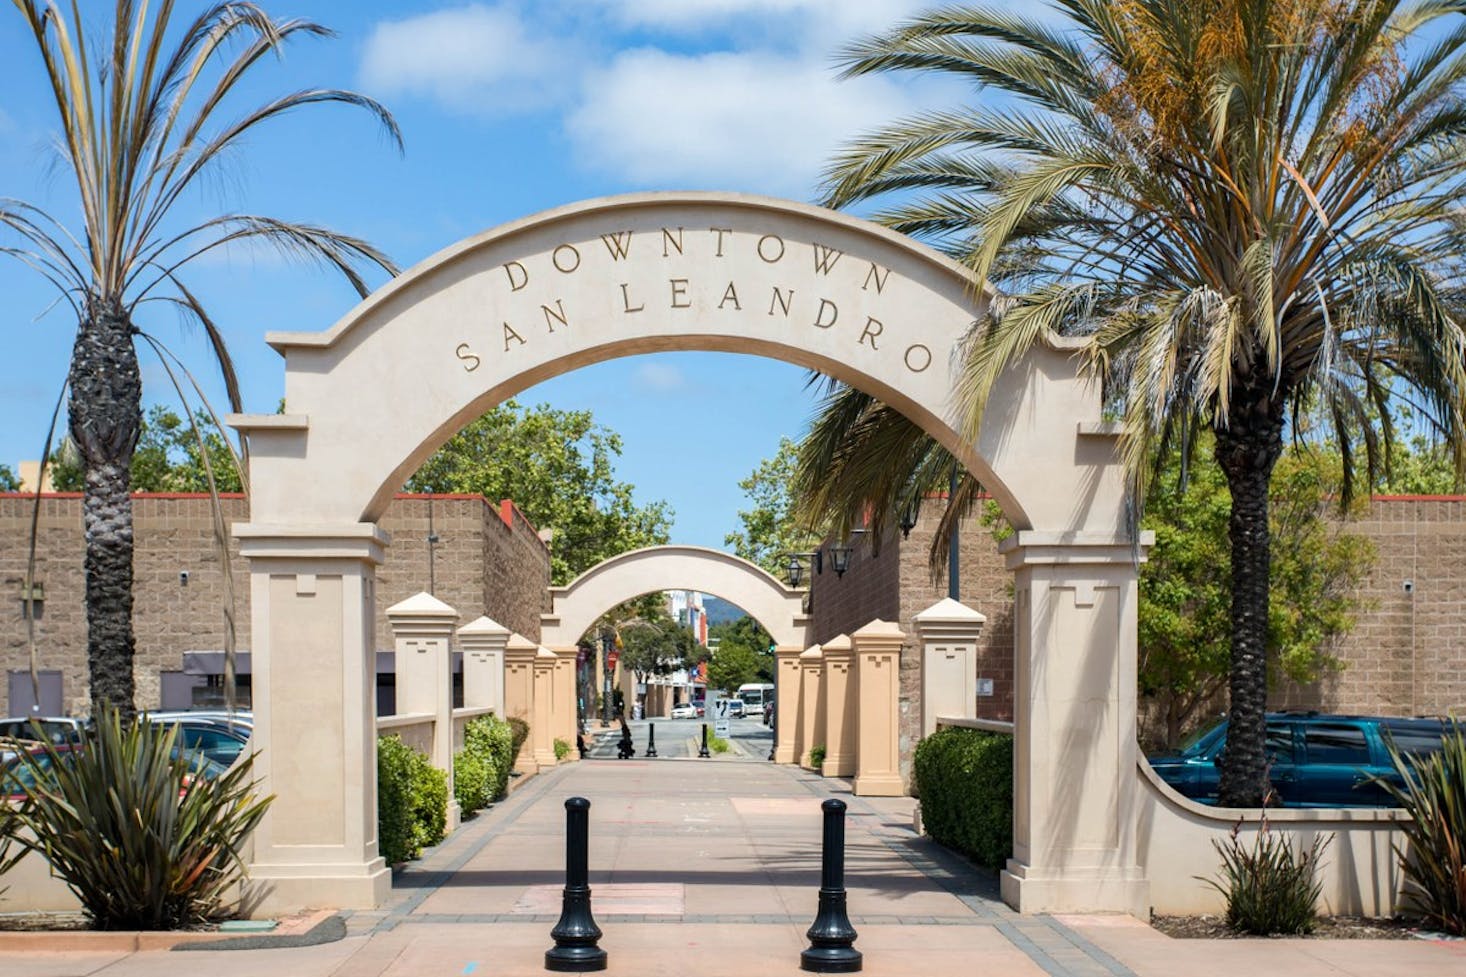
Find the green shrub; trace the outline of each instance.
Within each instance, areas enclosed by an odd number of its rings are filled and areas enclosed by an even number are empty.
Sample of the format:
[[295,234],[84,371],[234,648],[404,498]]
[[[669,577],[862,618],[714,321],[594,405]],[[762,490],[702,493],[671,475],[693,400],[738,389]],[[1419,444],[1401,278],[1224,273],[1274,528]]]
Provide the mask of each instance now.
[[826,755],[827,750],[825,745],[821,744],[811,748],[810,753],[810,764],[815,770],[819,770],[823,765]]
[[83,730],[70,749],[43,742],[39,752],[20,754],[30,796],[15,817],[30,834],[17,839],[26,849],[40,853],[79,900],[95,929],[174,929],[228,916],[226,899],[246,870],[239,849],[264,815],[272,798],[260,798],[254,791],[251,756],[242,757],[233,767],[213,778],[195,772],[196,761],[175,748],[177,727],[150,723],[121,723],[116,712],[105,707],[92,731]]
[[454,754],[454,792],[461,811],[465,815],[485,807],[490,802],[491,778],[491,760],[486,761],[485,757],[467,748]]
[[1316,835],[1308,851],[1297,855],[1284,836],[1270,830],[1264,819],[1250,849],[1239,840],[1240,824],[1233,828],[1227,843],[1212,842],[1223,862],[1220,879],[1202,879],[1224,895],[1227,901],[1226,923],[1232,930],[1258,935],[1296,935],[1312,932],[1316,918],[1315,907],[1323,882],[1317,875],[1318,861],[1333,836]]
[[1402,754],[1390,743],[1391,760],[1404,780],[1404,787],[1382,780],[1375,781],[1411,818],[1400,826],[1408,841],[1408,852],[1394,846],[1403,868],[1405,908],[1420,913],[1430,924],[1455,935],[1466,935],[1466,730],[1453,719],[1440,752],[1422,755]]
[[944,728],[920,741],[914,754],[913,771],[925,830],[936,841],[966,854],[980,864],[993,869],[1001,868],[1011,853],[1013,789],[1012,780],[1012,736],[962,728]]
[[447,781],[445,772],[434,768],[426,755],[410,748],[396,735],[378,739],[378,850],[390,865],[419,857],[423,848],[440,843],[446,833]]
[[569,742],[562,738],[556,738],[553,744],[554,754],[557,761],[563,761],[570,753],[572,748]]
[[510,723],[492,714],[486,714],[470,721],[465,728],[465,750],[473,752],[484,760],[489,773],[488,798],[490,802],[500,799],[505,795],[515,752],[513,728]]
[[728,740],[711,733],[708,738],[708,746],[712,752],[720,754],[728,752],[730,748],[730,744]]

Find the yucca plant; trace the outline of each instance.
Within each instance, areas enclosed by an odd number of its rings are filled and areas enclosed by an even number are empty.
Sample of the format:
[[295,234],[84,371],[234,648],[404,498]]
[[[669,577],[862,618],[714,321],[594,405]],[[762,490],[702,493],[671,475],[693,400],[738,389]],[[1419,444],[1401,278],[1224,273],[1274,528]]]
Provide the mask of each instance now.
[[1214,841],[1214,846],[1222,859],[1220,879],[1202,879],[1227,897],[1226,922],[1230,929],[1256,935],[1294,935],[1312,932],[1316,919],[1315,907],[1323,885],[1316,871],[1321,857],[1332,839],[1331,835],[1316,835],[1306,852],[1296,852],[1285,836],[1271,830],[1264,819],[1250,848],[1240,841],[1240,823],[1234,827],[1226,844]]
[[1402,864],[1405,908],[1419,913],[1428,923],[1450,933],[1466,936],[1466,730],[1454,719],[1439,752],[1425,754],[1401,753],[1393,742],[1388,743],[1393,764],[1403,780],[1403,786],[1381,778],[1372,778],[1411,818],[1400,827],[1408,841],[1408,848],[1393,847]]
[[69,748],[48,743],[21,758],[30,799],[15,815],[27,832],[18,843],[41,854],[77,897],[95,929],[172,929],[196,925],[228,915],[233,888],[247,870],[240,849],[274,798],[258,796],[251,778],[252,757],[243,757],[225,773],[213,778],[196,771],[200,764],[177,748],[176,728],[143,722],[122,722],[118,711],[105,706],[94,727]]

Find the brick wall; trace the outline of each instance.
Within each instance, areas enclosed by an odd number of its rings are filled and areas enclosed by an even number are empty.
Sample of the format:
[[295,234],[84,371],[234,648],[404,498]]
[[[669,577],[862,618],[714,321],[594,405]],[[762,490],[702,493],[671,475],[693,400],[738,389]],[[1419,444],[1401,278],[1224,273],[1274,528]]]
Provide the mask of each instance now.
[[[393,539],[378,573],[376,641],[380,650],[392,648],[384,608],[429,587],[429,507],[438,542],[432,546],[432,570],[437,596],[461,612],[461,624],[483,614],[535,641],[539,636],[539,617],[548,599],[549,553],[533,528],[512,505],[488,504],[479,496],[415,497],[395,499],[380,523]],[[157,495],[134,496],[136,547],[134,563],[137,703],[145,708],[158,705],[160,671],[180,669],[183,652],[222,650],[224,585],[206,497]],[[35,624],[41,669],[61,671],[67,710],[84,714],[89,710],[86,686],[85,618],[83,605],[81,497],[49,496],[42,500],[36,579],[44,584],[46,600]],[[31,497],[0,494],[0,672],[28,669],[26,625],[19,597],[25,574],[31,512]],[[231,539],[231,565],[235,580],[237,647],[249,650],[248,567]],[[230,523],[247,519],[247,503],[240,496],[224,499],[225,516]],[[181,570],[189,573],[187,585],[180,581]]]

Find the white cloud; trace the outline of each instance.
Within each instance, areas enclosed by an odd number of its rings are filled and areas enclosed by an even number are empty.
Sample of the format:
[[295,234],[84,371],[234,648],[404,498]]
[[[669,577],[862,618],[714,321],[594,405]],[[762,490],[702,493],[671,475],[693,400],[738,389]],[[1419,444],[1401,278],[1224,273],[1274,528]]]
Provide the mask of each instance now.
[[757,32],[805,47],[815,45],[827,50],[857,35],[884,30],[933,6],[932,0],[696,0],[597,0],[616,20],[627,25],[688,34],[700,34],[723,30]]
[[609,67],[588,77],[580,103],[567,120],[567,129],[583,166],[619,174],[638,184],[693,188],[717,187],[801,197],[809,195],[832,152],[853,135],[909,110],[908,99],[891,79],[867,78],[841,82],[820,62],[759,52],[676,55],[651,48],[620,54]]
[[537,37],[509,7],[475,4],[377,24],[367,41],[360,66],[363,85],[377,92],[419,95],[432,98],[454,109],[492,115],[512,114],[543,107],[572,90],[577,77],[572,67],[580,61],[574,39]]
[[639,387],[649,391],[665,393],[683,391],[689,387],[688,380],[681,368],[671,363],[651,359],[638,365],[632,381]]

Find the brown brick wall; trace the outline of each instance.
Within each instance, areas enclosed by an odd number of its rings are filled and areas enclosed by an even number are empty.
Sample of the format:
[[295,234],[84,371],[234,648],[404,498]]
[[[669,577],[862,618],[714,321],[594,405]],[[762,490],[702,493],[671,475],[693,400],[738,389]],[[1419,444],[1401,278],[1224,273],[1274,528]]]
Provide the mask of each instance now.
[[[134,564],[137,703],[144,708],[159,703],[159,671],[179,669],[183,652],[222,649],[224,591],[207,498],[139,495],[133,499],[136,548]],[[436,595],[459,611],[464,624],[483,613],[533,640],[539,637],[539,616],[548,599],[549,559],[546,547],[522,515],[473,495],[433,498],[432,525],[440,541],[432,548]],[[87,713],[80,497],[59,496],[42,499],[36,579],[44,584],[46,600],[36,623],[40,669],[61,671],[67,709]],[[428,587],[428,501],[424,496],[395,499],[380,523],[393,539],[378,573],[376,639],[379,650],[392,648],[384,609]],[[28,669],[26,628],[19,596],[25,573],[31,511],[29,496],[0,495],[0,672]],[[250,648],[247,564],[230,541],[237,599],[236,622],[239,649]],[[241,498],[224,499],[226,518],[231,522],[247,519],[247,503]],[[190,573],[187,585],[180,583],[180,570]]]

